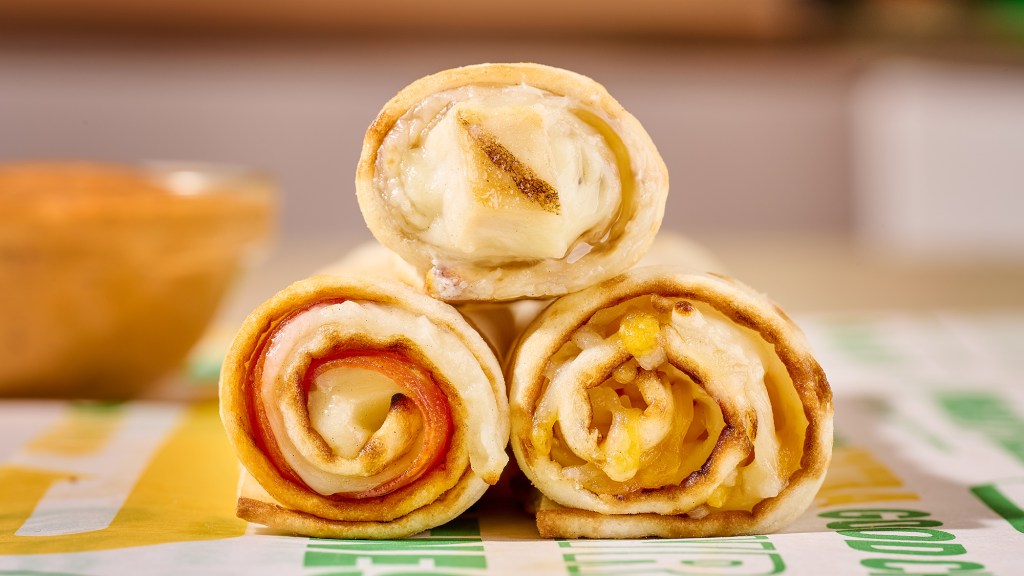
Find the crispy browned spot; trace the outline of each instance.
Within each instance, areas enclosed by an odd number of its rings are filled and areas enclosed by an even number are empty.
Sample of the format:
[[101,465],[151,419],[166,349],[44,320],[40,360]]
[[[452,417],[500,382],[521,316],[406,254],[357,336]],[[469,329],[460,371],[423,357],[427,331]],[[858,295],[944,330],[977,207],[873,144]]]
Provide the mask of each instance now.
[[683,300],[676,302],[675,307],[676,311],[681,314],[688,314],[694,310],[693,306],[690,302]]
[[526,198],[538,205],[544,210],[556,214],[560,214],[560,203],[558,194],[554,187],[542,179],[528,166],[522,162],[491,133],[482,126],[478,124],[471,123],[461,112],[457,117],[460,124],[467,132],[483,153],[495,166],[509,175],[515,185]]

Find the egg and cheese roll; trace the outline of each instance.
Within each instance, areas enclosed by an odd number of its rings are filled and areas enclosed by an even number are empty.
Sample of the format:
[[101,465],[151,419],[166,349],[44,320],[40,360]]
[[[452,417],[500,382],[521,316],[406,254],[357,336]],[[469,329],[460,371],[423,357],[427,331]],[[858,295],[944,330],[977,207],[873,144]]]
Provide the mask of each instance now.
[[660,266],[640,268],[552,303],[526,330],[511,359],[510,383],[511,443],[518,464],[542,495],[536,512],[541,536],[609,538],[722,536],[771,532],[782,528],[806,509],[823,479],[830,458],[832,441],[832,404],[830,387],[799,329],[768,299],[728,277]]
[[363,215],[375,238],[417,268],[429,293],[447,301],[498,301],[556,296],[574,291],[614,276],[636,263],[647,249],[662,221],[669,180],[664,163],[646,131],[600,84],[575,72],[534,64],[484,64],[443,71],[411,83],[386,104],[366,133],[356,178],[357,198]]
[[237,513],[244,519],[289,532],[320,537],[381,539],[407,536],[447,522],[471,506],[498,477],[508,460],[505,450],[509,431],[505,383],[494,353],[454,308],[400,283],[369,276],[318,275],[292,284],[256,309],[244,322],[223,364],[220,386],[221,417],[239,458],[250,477],[243,478]]

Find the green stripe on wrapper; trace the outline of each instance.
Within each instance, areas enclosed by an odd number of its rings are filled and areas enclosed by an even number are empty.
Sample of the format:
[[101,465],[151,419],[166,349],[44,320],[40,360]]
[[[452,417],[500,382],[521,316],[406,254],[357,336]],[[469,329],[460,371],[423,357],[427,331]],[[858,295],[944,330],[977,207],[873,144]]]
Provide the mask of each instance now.
[[[974,485],[970,489],[987,507],[1010,523],[1013,528],[1019,532],[1024,533],[1024,510],[1014,502],[994,484]],[[1018,480],[1017,482],[1024,489],[1024,480]]]

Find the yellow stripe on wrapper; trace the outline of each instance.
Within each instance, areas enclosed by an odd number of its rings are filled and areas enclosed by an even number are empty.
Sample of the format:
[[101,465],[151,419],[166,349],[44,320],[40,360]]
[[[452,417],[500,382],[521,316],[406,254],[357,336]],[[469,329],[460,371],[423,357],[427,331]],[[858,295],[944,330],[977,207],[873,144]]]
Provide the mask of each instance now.
[[[214,405],[203,404],[186,409],[181,415],[167,414],[174,422],[167,436],[157,443],[153,453],[124,454],[119,457],[149,460],[108,526],[83,532],[73,532],[78,518],[72,509],[65,518],[54,518],[68,533],[43,536],[18,533],[43,499],[57,484],[95,478],[97,474],[117,474],[117,469],[93,471],[88,477],[70,468],[87,466],[90,453],[97,458],[108,446],[104,443],[96,443],[83,453],[81,444],[66,457],[67,470],[34,469],[10,466],[0,468],[0,554],[54,554],[106,550],[178,542],[214,540],[242,536],[248,525],[234,516],[234,498],[238,480],[238,469],[231,449],[225,437]],[[25,459],[32,461],[32,450],[44,450],[51,455],[55,430],[74,435],[82,416],[73,411],[29,445]],[[108,429],[104,435],[91,435],[92,441],[102,437],[111,442],[124,416],[116,411],[91,414],[83,432],[88,435],[99,429]],[[176,410],[168,405],[160,414]],[[46,461],[52,464],[61,462],[51,457]]]

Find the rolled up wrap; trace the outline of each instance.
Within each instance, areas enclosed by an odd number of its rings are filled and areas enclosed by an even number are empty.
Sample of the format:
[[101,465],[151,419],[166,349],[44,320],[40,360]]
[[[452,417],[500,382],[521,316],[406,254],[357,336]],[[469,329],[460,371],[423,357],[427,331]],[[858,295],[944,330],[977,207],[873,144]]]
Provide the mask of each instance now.
[[495,356],[484,341],[453,308],[397,282],[369,277],[321,275],[296,282],[260,306],[244,322],[223,364],[220,385],[221,415],[228,435],[250,477],[243,478],[237,510],[241,518],[293,533],[321,537],[400,538],[447,522],[471,506],[498,477],[508,460],[505,450],[509,426],[504,380]]
[[687,272],[672,267],[644,267],[556,301],[528,327],[512,357],[510,378],[511,442],[518,464],[542,495],[535,510],[541,536],[574,538],[693,537],[768,533],[782,528],[806,510],[822,481],[831,456],[833,411],[830,386],[797,327],[767,298],[724,276]]
[[637,262],[648,248],[662,220],[669,181],[665,165],[646,131],[600,84],[575,72],[534,64],[485,64],[447,70],[421,79],[406,87],[387,103],[367,131],[356,177],[357,198],[366,222],[377,239],[417,268],[429,293],[447,301],[497,301],[558,296],[615,276]]

